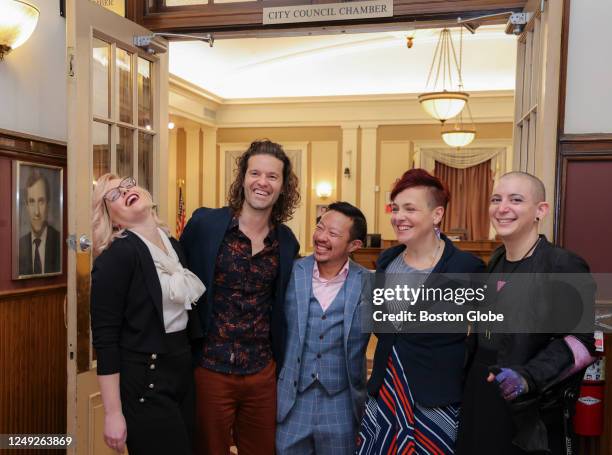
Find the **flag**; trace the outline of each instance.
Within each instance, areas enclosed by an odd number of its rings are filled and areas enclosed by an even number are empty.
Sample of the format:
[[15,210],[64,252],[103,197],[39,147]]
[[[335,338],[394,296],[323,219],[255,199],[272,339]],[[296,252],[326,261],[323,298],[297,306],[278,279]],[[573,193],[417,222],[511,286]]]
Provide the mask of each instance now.
[[179,192],[178,205],[176,225],[176,238],[180,238],[181,235],[185,226],[186,218],[185,210],[185,206],[183,198],[182,188],[179,186]]

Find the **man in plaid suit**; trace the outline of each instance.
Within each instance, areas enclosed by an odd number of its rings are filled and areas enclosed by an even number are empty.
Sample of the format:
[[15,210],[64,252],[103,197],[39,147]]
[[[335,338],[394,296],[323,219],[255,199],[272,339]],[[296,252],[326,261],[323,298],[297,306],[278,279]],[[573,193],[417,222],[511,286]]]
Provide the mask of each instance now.
[[287,338],[286,353],[277,384],[277,420],[276,443],[277,454],[304,455],[308,454],[331,455],[352,454],[366,396],[366,362],[365,353],[370,333],[362,333],[359,306],[362,287],[362,275],[368,271],[349,259],[349,255],[365,243],[367,228],[365,217],[359,209],[345,202],[332,203],[318,223],[313,236],[314,254],[298,260],[294,264],[285,299],[285,311],[287,323]]

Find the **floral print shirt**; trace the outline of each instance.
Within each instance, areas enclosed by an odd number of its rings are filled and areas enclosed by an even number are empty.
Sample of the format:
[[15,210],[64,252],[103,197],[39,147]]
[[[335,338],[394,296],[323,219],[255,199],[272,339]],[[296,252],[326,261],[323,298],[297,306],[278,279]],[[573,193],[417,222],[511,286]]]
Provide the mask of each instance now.
[[238,217],[233,217],[219,250],[215,266],[212,323],[204,341],[202,357],[199,364],[203,367],[217,372],[241,375],[252,374],[262,370],[273,358],[270,337],[270,319],[276,281],[280,268],[279,245],[275,229],[271,229],[264,241],[264,249],[252,256],[251,240],[239,228]]

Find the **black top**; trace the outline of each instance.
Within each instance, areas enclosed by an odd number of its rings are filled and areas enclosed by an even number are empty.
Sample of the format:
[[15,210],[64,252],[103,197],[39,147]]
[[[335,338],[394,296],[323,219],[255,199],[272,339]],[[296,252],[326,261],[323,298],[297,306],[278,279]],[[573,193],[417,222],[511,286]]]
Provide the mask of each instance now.
[[[463,454],[492,453],[486,449],[494,447],[501,453],[544,453],[549,450],[559,454],[564,436],[561,424],[564,406],[571,412],[573,402],[570,391],[576,396],[583,370],[561,381],[562,374],[574,365],[574,356],[564,339],[567,334],[559,331],[555,333],[500,333],[492,335],[492,343],[481,333],[470,337],[470,345],[476,359],[471,367],[459,433],[458,452]],[[506,260],[503,246],[493,253],[488,266],[488,272],[502,273],[504,284],[498,292],[497,299],[522,305],[531,311],[521,309],[518,313],[539,314],[541,319],[552,319],[559,314],[566,314],[587,299],[594,303],[595,285],[585,261],[573,253],[550,244],[543,235],[532,255],[527,259],[513,263]],[[484,383],[485,371],[479,372],[482,365],[484,358],[490,372],[491,367],[504,367],[513,369],[522,375],[528,383],[528,393],[510,402],[501,403],[498,397],[488,400],[486,394],[491,392],[490,384]],[[545,274],[572,273],[572,285],[579,289],[580,299],[576,299],[577,294],[558,284],[553,275],[550,282]],[[594,355],[594,339],[591,333],[572,334]],[[529,274],[518,280],[512,280],[513,273]]]
[[[576,277],[573,284],[580,287],[580,294],[594,303],[596,286],[590,274],[588,265],[582,258],[567,250],[553,245],[542,235],[540,240],[531,257],[520,266],[522,273],[530,273],[534,278],[529,282],[521,282],[521,287],[513,291],[519,294],[511,296],[514,301],[523,300],[525,305],[530,305],[537,309],[539,313],[548,317],[574,310],[575,304],[575,294],[565,292],[562,288],[550,286],[538,279],[537,273],[572,273]],[[573,354],[563,339],[567,333],[508,333],[499,335],[498,365],[515,369],[528,381],[530,390],[543,390],[556,381],[561,373],[573,364]],[[501,246],[493,254],[488,266],[489,273],[500,269],[505,259],[505,247]],[[591,353],[595,352],[593,332],[582,334],[573,334]],[[506,292],[506,286],[500,293]]]
[[[233,213],[229,207],[213,209],[203,207],[196,210],[183,231],[180,241],[186,255],[189,269],[197,275],[205,285],[207,289],[205,293],[205,305],[198,305],[198,311],[204,333],[210,330],[213,314],[215,288],[216,260],[224,237],[233,217]],[[299,252],[299,243],[288,226],[281,224],[275,227],[279,248],[279,271],[274,286],[274,298],[271,315],[271,338],[272,348],[278,371],[283,362],[284,356],[286,332],[286,323],[284,315],[284,306],[285,292],[291,273],[293,262]],[[201,357],[201,347],[196,350],[196,356]]]
[[[100,376],[120,372],[121,348],[147,353],[165,353],[168,349],[164,340],[165,328],[163,317],[162,292],[156,268],[148,248],[141,238],[127,230],[125,236],[114,240],[95,260],[91,274],[91,296],[90,300],[91,314],[92,342],[97,354],[97,372]],[[198,339],[202,334],[199,322],[194,311],[188,311],[188,329],[191,339]],[[171,243],[183,265],[186,263],[180,244],[171,237]]]
[[203,349],[203,356],[200,360],[200,366],[219,372],[244,375],[256,373],[266,367],[272,358],[270,338],[270,317],[274,292],[274,284],[279,270],[279,247],[275,229],[271,229],[264,240],[264,248],[253,256],[251,240],[240,230],[238,218],[234,217],[227,230],[217,257],[214,282],[216,291],[214,295],[213,315],[210,328],[204,340]]
[[[490,291],[487,297],[488,302],[495,300],[495,305],[505,306],[500,300],[498,303],[498,298],[496,294],[499,294],[498,286],[502,286],[501,290],[511,278],[510,274],[521,274],[528,273],[532,266],[533,256],[529,256],[518,261],[509,261],[504,257],[493,268],[488,271],[495,274],[495,278],[499,278],[504,283],[489,283],[488,287]],[[477,331],[478,343],[479,347],[493,351],[496,351],[499,347],[501,338],[501,334],[496,333],[494,329],[488,333],[486,323],[479,322],[480,330]],[[512,306],[516,308],[513,312],[517,311],[523,303],[511,297],[506,305]],[[501,294],[502,300],[507,295],[505,292]]]
[[[424,406],[437,407],[459,402],[461,399],[466,351],[465,342],[466,334],[436,334],[382,333],[377,335],[378,341],[375,353],[372,374],[368,383],[369,395],[376,396],[383,382],[388,359],[394,345],[396,347],[400,360],[404,366],[407,379],[412,391],[415,401]],[[479,273],[485,270],[484,262],[470,253],[459,250],[446,236],[442,234],[445,246],[442,256],[432,271],[432,274],[445,273]],[[402,244],[383,251],[377,261],[377,272],[384,272],[389,264],[405,250],[406,246]]]

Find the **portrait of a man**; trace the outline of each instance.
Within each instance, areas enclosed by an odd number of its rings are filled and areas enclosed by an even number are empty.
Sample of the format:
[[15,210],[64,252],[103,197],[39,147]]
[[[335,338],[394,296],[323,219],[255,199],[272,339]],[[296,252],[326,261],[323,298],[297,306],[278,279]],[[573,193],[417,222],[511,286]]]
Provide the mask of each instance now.
[[15,241],[14,245],[13,278],[18,279],[40,276],[53,275],[61,273],[62,250],[61,246],[62,214],[62,168],[46,166],[16,161],[14,177],[16,194],[14,208],[14,227],[16,231],[13,237],[18,237],[18,258],[15,257]]

